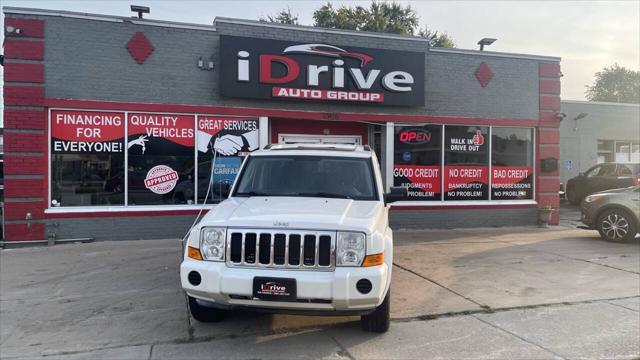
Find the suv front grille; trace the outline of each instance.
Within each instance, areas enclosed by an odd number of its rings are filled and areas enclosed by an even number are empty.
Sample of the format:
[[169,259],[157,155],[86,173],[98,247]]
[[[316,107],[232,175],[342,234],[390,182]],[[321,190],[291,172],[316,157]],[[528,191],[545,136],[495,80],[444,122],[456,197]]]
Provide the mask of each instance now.
[[226,262],[228,266],[243,267],[255,267],[272,268],[330,270],[334,268],[336,232],[305,230],[263,229],[236,229],[230,228],[227,233],[227,255]]

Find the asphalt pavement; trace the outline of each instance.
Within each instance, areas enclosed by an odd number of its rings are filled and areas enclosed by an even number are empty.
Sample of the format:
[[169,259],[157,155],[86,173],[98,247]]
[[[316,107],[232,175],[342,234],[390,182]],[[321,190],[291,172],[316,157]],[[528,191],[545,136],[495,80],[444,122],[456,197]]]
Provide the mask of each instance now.
[[0,359],[183,359],[236,358],[240,359],[299,358],[440,358],[451,359],[484,358],[498,359],[527,358],[639,358],[640,349],[640,243],[618,244],[601,241],[596,232],[560,226],[548,228],[498,228],[410,231],[396,231],[392,292],[392,326],[385,335],[362,332],[356,317],[310,317],[236,312],[219,324],[203,324],[190,318],[179,282],[180,245],[177,240],[120,241],[5,250],[0,251]]

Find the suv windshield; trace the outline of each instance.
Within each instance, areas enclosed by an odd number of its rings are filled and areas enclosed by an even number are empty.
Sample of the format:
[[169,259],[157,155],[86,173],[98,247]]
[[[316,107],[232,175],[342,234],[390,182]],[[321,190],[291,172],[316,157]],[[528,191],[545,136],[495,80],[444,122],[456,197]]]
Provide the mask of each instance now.
[[233,196],[289,196],[312,197],[343,198],[358,200],[378,200],[370,158],[327,157],[313,156],[292,156],[254,156],[249,158],[241,174]]

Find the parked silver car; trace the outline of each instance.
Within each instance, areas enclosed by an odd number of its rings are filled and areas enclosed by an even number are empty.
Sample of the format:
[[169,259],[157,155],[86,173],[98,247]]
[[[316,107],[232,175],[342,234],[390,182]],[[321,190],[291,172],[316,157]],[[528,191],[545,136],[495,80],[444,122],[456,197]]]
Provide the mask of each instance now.
[[592,194],[586,197],[581,204],[582,215],[581,220],[588,228],[598,230],[602,238],[609,241],[626,242],[634,240],[640,228],[640,184],[632,187],[608,190]]

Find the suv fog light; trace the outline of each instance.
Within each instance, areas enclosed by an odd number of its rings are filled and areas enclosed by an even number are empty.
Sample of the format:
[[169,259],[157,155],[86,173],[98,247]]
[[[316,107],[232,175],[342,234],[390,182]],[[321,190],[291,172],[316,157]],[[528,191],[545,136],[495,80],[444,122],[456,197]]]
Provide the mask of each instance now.
[[360,266],[366,253],[366,237],[364,233],[348,232],[338,232],[337,237],[336,260],[337,266]]
[[372,289],[372,282],[367,279],[360,279],[356,284],[356,288],[360,293],[364,294],[368,294]]
[[214,261],[224,261],[225,255],[226,228],[203,227],[201,231],[200,246],[202,255],[205,260]]
[[201,282],[201,276],[198,272],[194,271],[191,271],[188,275],[188,280],[190,284],[194,286],[198,286]]

